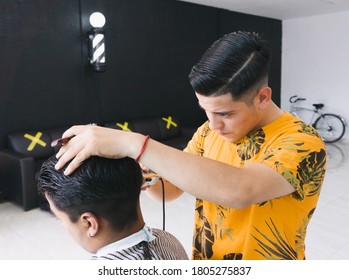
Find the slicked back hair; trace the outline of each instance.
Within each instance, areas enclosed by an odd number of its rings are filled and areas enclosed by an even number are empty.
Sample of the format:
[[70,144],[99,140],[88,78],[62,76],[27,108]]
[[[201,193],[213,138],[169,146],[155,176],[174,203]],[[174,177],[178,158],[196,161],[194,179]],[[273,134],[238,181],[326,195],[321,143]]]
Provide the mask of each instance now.
[[218,96],[230,93],[235,101],[240,100],[249,94],[248,91],[254,88],[258,89],[263,83],[267,85],[271,58],[271,50],[266,40],[265,40],[256,33],[244,32],[240,31],[227,34],[213,43],[209,49],[205,52],[201,59],[192,69],[189,75],[189,79],[193,89],[196,93],[206,96]]
[[44,162],[41,169],[38,180],[38,190],[40,194],[48,196],[59,210],[65,212],[73,223],[77,221],[81,214],[85,212],[91,212],[100,218],[104,218],[116,229],[121,230],[127,226],[137,220],[138,214],[139,196],[143,178],[139,164],[130,158],[113,159],[98,157],[90,157],[72,174],[68,176],[64,175],[63,170],[56,170],[55,165],[58,159],[54,156]]

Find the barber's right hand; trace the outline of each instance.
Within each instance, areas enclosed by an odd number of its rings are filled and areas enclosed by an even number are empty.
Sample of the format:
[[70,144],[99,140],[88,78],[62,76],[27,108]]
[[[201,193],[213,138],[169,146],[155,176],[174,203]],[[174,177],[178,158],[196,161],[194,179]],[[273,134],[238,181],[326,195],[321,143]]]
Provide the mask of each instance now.
[[147,173],[151,170],[145,166],[141,163],[139,163],[141,169],[143,173]]
[[56,156],[58,161],[55,167],[57,169],[61,169],[69,162],[70,162],[64,171],[64,175],[69,175],[77,168],[78,168],[83,161],[92,156],[97,156],[109,158],[120,158],[128,156],[135,158],[144,140],[144,136],[136,133],[122,131],[115,129],[102,127],[94,125],[76,125],[78,126],[73,126],[63,133],[62,138],[72,138],[66,144],[61,147]]

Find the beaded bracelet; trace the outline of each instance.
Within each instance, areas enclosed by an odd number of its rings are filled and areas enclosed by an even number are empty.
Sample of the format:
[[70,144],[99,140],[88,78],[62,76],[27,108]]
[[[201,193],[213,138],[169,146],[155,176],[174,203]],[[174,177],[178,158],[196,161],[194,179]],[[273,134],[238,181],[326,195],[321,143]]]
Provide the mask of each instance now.
[[147,134],[142,147],[139,154],[135,160],[136,162],[140,162],[139,161],[146,148],[148,142],[150,138],[149,134],[148,136]]

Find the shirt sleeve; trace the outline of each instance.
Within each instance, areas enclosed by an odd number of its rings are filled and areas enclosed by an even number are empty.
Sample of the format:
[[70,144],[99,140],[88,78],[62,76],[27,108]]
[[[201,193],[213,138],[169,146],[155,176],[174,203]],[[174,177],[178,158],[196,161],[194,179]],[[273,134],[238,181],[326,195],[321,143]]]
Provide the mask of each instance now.
[[209,130],[208,123],[209,122],[205,122],[204,124],[200,126],[194,134],[192,138],[188,143],[187,147],[184,150],[184,152],[189,152],[187,153],[195,154],[201,156],[203,155],[204,141],[205,134],[207,134]]
[[320,138],[315,135],[311,135],[303,133],[294,133],[281,136],[271,144],[263,155],[258,161],[276,170],[297,190],[295,194],[301,201],[307,196],[311,196],[318,193],[324,179],[326,160],[326,155],[324,143]]

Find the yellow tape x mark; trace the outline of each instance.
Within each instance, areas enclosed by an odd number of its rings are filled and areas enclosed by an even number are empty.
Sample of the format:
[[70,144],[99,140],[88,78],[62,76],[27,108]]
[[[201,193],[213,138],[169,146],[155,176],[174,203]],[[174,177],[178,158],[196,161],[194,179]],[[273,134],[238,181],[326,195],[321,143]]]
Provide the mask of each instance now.
[[124,122],[124,124],[116,123],[116,125],[122,129],[124,131],[132,132],[128,127],[128,122]]
[[42,132],[37,132],[35,136],[33,136],[29,134],[25,134],[24,137],[30,140],[31,140],[31,142],[29,146],[27,148],[28,151],[32,151],[36,145],[37,144],[42,145],[40,146],[45,147],[46,145],[46,143],[39,138],[42,136]]
[[166,123],[167,121],[166,128],[169,129],[170,129],[171,125],[174,125],[172,126],[177,127],[177,125],[173,120],[172,122],[172,118],[170,115],[168,118],[164,118],[163,116],[162,121],[163,119]]

